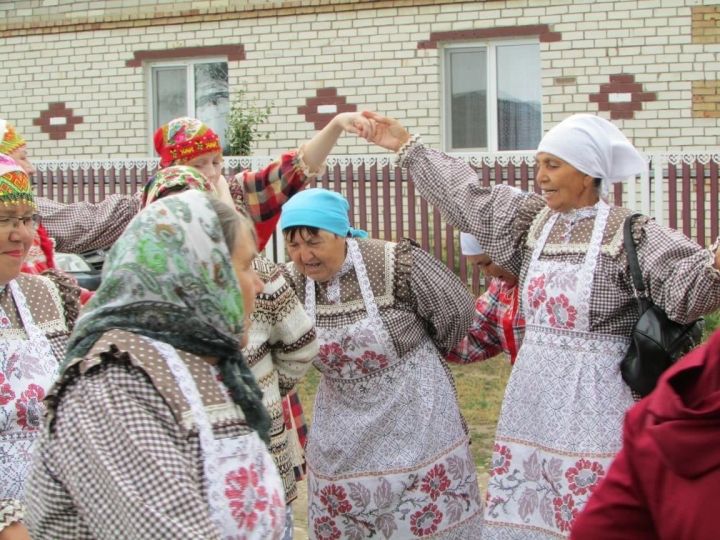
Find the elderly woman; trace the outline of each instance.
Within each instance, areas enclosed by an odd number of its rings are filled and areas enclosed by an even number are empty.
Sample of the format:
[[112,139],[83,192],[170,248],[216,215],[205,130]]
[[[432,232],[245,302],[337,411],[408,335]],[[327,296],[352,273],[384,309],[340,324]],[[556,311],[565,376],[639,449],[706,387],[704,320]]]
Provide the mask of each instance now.
[[340,194],[321,189],[308,189],[296,195],[282,207],[281,223],[291,261],[286,274],[314,323],[321,346],[315,365],[322,373],[306,450],[308,470],[309,528],[310,538],[405,538],[427,536],[435,538],[479,538],[482,522],[482,509],[474,465],[450,373],[441,358],[461,340],[470,324],[474,301],[464,285],[448,268],[407,240],[397,243],[366,239],[367,234],[350,227],[347,202]]
[[[318,345],[313,324],[305,313],[297,297],[284,278],[280,267],[259,256],[253,259],[253,268],[263,283],[263,289],[256,299],[256,306],[251,315],[247,343],[242,352],[263,394],[263,402],[272,420],[269,449],[283,481],[285,498],[287,506],[285,540],[293,537],[293,516],[290,503],[297,498],[297,487],[294,468],[295,452],[302,453],[302,448],[294,449],[292,435],[287,429],[283,411],[283,401],[307,371],[318,351]],[[161,169],[145,187],[143,197],[144,206],[164,197],[190,189],[215,193],[212,185],[196,168],[179,165]]]
[[44,412],[43,400],[56,374],[58,363],[62,360],[66,341],[75,320],[79,307],[79,291],[69,286],[60,288],[48,278],[21,274],[21,266],[32,244],[39,222],[29,178],[20,165],[8,157],[0,156],[0,304],[0,479],[0,540],[28,538],[23,525],[25,480],[31,465],[31,450],[39,432]]
[[206,539],[245,538],[256,539],[281,538],[285,511],[282,482],[266,446],[271,421],[261,401],[262,395],[239,349],[248,341],[244,331],[262,285],[251,267],[256,251],[251,222],[215,198],[193,190],[153,203],[135,218],[109,254],[102,285],[88,305],[69,342],[65,365],[59,380],[50,393],[48,421],[39,442],[28,488],[28,525],[33,538],[201,538]]
[[[609,205],[602,197],[609,184],[637,174],[647,166],[644,159],[614,124],[594,115],[571,115],[544,136],[538,148],[536,181],[542,190],[542,196],[500,185],[490,188],[480,187],[475,171],[462,161],[426,147],[395,121],[367,112],[375,123],[373,132],[366,134],[385,148],[399,151],[399,164],[407,168],[421,194],[455,226],[476,236],[497,264],[519,274],[527,331],[507,387],[498,426],[487,503],[484,538],[554,538],[567,535],[575,517],[604,476],[621,445],[622,418],[634,399],[621,377],[619,364],[628,349],[630,333],[639,316],[623,244],[623,223],[630,211]],[[645,218],[634,221],[633,233],[642,272],[652,300],[677,322],[689,322],[720,307],[720,255],[716,246],[708,251],[680,234]]]

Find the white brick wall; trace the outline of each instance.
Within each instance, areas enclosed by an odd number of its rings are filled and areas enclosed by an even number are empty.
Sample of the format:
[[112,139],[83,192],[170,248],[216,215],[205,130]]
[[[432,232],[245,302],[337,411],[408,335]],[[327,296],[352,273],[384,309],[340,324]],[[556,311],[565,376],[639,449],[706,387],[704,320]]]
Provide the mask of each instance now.
[[[597,104],[588,101],[613,74],[632,74],[645,92],[656,92],[657,101],[645,103],[634,119],[617,122],[643,150],[698,149],[716,148],[720,129],[718,119],[691,118],[691,81],[718,77],[720,45],[691,44],[691,6],[715,4],[714,0],[625,0],[593,2],[566,0],[507,0],[503,2],[425,2],[399,7],[372,7],[372,3],[341,0],[253,2],[230,0],[224,3],[123,0],[78,2],[70,0],[15,0],[0,6],[5,22],[0,22],[0,50],[3,54],[1,116],[13,121],[30,141],[33,156],[45,158],[118,157],[147,155],[149,140],[145,69],[125,66],[134,51],[210,45],[243,44],[247,60],[229,62],[231,88],[246,87],[248,98],[260,106],[272,102],[272,116],[264,130],[271,134],[270,140],[258,142],[256,153],[267,154],[294,147],[313,134],[315,129],[297,110],[322,87],[333,87],[358,109],[371,108],[401,118],[411,130],[421,131],[430,145],[441,144],[441,50],[416,48],[418,41],[429,40],[431,32],[491,28],[497,26],[549,24],[551,31],[561,33],[563,40],[541,44],[544,126],[549,127],[572,112],[597,112]],[[32,122],[53,101],[62,101],[84,120],[65,140],[53,141]],[[84,22],[115,24],[117,28],[44,34],[17,35],[17,27],[30,21],[61,23]],[[138,14],[160,16],[185,9],[205,9],[212,6],[206,21],[135,27],[126,22]],[[368,153],[376,150],[347,136],[340,141],[335,153]],[[574,83],[556,86],[555,78],[574,77]],[[258,6],[272,11],[251,12]]]

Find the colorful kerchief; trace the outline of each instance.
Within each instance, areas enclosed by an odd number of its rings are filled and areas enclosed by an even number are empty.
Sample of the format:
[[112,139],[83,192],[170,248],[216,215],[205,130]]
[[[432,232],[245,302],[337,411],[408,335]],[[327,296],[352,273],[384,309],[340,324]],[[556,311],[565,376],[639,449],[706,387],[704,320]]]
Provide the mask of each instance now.
[[180,160],[185,162],[206,153],[221,152],[219,137],[211,128],[198,119],[187,117],[183,117],[172,120],[155,131],[154,138],[155,149],[160,158],[160,167],[166,167]]
[[16,161],[6,155],[0,154],[0,204],[4,205],[17,204],[25,204],[35,208],[34,195],[29,177]]
[[2,119],[0,119],[0,154],[9,154],[22,146],[26,145],[26,141],[18,134],[13,125]]
[[201,191],[214,193],[215,191],[212,185],[204,176],[200,171],[193,167],[181,165],[175,165],[159,170],[151,180],[144,187],[142,199],[142,207],[146,206],[170,193],[183,191],[189,189],[193,189]]
[[223,382],[233,389],[233,398],[241,407],[250,426],[265,438],[271,421],[262,404],[262,394],[241,353],[240,343],[244,330],[244,306],[242,292],[232,265],[231,258],[218,217],[207,194],[189,190],[155,202],[136,215],[109,252],[104,264],[102,284],[83,311],[68,342],[65,367],[70,360],[83,356],[104,333],[112,329],[121,329],[167,343],[176,348],[201,356],[214,357],[229,363],[235,380],[229,381],[223,376]]
[[295,195],[283,205],[281,213],[281,226],[283,230],[293,227],[313,227],[328,231],[340,237],[350,237],[367,238],[367,231],[352,228],[349,219],[349,205],[345,197],[339,193],[320,188],[306,189]]

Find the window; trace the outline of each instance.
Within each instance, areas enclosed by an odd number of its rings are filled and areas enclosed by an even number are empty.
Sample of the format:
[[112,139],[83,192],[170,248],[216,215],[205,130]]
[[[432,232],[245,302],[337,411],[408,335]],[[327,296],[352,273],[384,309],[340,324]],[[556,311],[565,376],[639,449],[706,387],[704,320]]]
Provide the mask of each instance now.
[[541,90],[539,42],[524,40],[520,41],[503,41],[481,44],[449,44],[444,50],[444,74],[445,146],[450,151],[491,151],[536,149],[542,134]]
[[182,116],[196,117],[210,126],[220,136],[222,148],[226,148],[225,137],[226,123],[229,107],[228,65],[227,60],[211,59],[199,59],[195,60],[154,63],[149,65],[150,89],[150,97],[152,101],[151,142],[153,134],[158,127],[172,119]]

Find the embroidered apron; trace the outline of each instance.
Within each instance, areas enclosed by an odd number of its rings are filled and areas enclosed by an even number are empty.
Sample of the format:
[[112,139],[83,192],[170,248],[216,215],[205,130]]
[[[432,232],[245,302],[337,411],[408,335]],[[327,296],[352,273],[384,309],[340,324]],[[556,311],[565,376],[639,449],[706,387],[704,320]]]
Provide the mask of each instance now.
[[[8,285],[27,335],[27,339],[0,339],[0,480],[0,498],[24,499],[24,486],[32,461],[32,449],[42,424],[45,410],[43,400],[57,373],[58,363],[48,339],[34,322],[23,293],[14,279]],[[7,319],[3,312],[3,322]]]
[[[398,357],[389,333],[380,317],[360,250],[355,240],[349,239],[347,245],[362,293],[367,316],[352,324],[337,328],[315,328],[322,348],[315,364],[323,374],[318,390],[306,452],[308,469],[309,537],[315,539],[409,538],[420,537],[468,539],[480,537],[482,508],[474,464],[453,390],[437,350],[428,338],[403,357]],[[305,308],[312,320],[316,317],[315,282],[307,278]]]
[[555,538],[567,536],[573,521],[605,474],[621,443],[623,417],[634,401],[619,372],[619,364],[629,345],[629,338],[590,332],[590,299],[594,274],[610,207],[600,201],[588,250],[581,264],[540,259],[540,254],[559,215],[552,216],[545,225],[532,254],[523,292],[526,327],[525,337],[507,386],[496,437],[489,481],[483,538]]
[[[284,490],[281,478],[267,448],[255,432],[236,437],[215,438],[197,386],[188,369],[173,347],[163,342],[148,340],[158,351],[167,363],[178,385],[188,402],[196,424],[198,428],[210,514],[224,540],[276,540],[282,538],[285,522]],[[219,381],[222,391],[227,394],[227,390]]]

